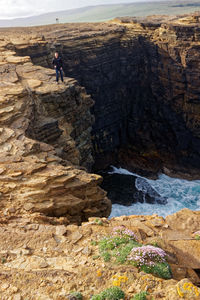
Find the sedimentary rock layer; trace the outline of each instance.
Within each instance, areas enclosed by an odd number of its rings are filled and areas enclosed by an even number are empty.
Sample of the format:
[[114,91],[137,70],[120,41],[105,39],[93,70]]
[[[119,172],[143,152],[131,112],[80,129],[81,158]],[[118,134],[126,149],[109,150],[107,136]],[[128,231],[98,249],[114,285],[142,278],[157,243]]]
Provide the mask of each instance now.
[[79,168],[80,165],[90,168],[93,162],[91,138],[90,134],[93,118],[89,110],[93,103],[92,99],[74,79],[67,78],[63,85],[55,85],[54,71],[32,64],[29,57],[18,57],[14,51],[8,51],[9,43],[3,40],[0,44],[1,48],[0,69],[0,83],[1,87],[0,94],[0,192],[1,210],[6,214],[21,215],[27,212],[32,213],[39,213],[49,216],[65,217],[66,222],[80,222],[94,215],[110,215],[110,202],[106,197],[105,192],[98,187],[102,177],[87,172]]
[[[51,67],[52,56],[55,49],[59,50],[64,60],[64,67],[66,75],[76,78],[92,97],[95,102],[92,112],[95,117],[92,134],[94,149],[93,154],[96,168],[101,168],[113,162],[120,162],[132,169],[147,169],[155,171],[162,170],[166,167],[182,171],[194,170],[200,167],[199,97],[199,46],[200,36],[199,17],[197,13],[196,15],[173,17],[150,17],[145,19],[127,18],[118,19],[108,23],[86,24],[66,24],[26,29],[24,40],[20,39],[21,29],[18,30],[18,40],[10,38],[10,48],[14,47],[19,55],[29,55],[35,64]],[[8,35],[12,35],[12,29]]]
[[[199,101],[199,31],[199,15],[191,15],[186,17],[134,19],[118,19],[108,23],[82,24],[63,24],[31,28],[1,29],[1,48],[0,65],[1,95],[0,110],[2,182],[2,200],[3,206],[8,209],[8,199],[19,202],[19,212],[28,207],[31,211],[41,211],[51,215],[66,215],[71,220],[82,220],[91,215],[109,215],[110,204],[98,186],[100,178],[86,173],[69,164],[82,166],[90,170],[94,163],[94,168],[102,168],[113,162],[121,163],[130,168],[158,171],[168,168],[183,171],[199,170],[200,162]],[[56,48],[63,56],[65,74],[76,79],[66,77],[64,85],[56,85],[52,65],[52,56]],[[33,189],[27,184],[35,176],[39,183],[48,173],[54,177],[46,186],[35,183]],[[70,189],[65,176],[69,165],[74,171],[73,188],[80,181],[80,187]],[[68,211],[68,203],[76,203],[77,211]],[[43,203],[40,208],[34,203],[37,197]],[[27,176],[25,168],[31,173],[38,175]],[[25,161],[28,166],[22,167]],[[68,200],[71,195],[74,200]]]

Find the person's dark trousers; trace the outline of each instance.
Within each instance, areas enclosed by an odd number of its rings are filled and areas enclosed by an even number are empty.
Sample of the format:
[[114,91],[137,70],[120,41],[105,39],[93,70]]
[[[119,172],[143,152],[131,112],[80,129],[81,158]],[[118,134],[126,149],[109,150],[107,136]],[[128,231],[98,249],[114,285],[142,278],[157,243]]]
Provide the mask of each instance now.
[[63,83],[63,71],[60,69],[56,69],[56,80],[58,83],[59,79],[59,72],[60,74],[61,80]]

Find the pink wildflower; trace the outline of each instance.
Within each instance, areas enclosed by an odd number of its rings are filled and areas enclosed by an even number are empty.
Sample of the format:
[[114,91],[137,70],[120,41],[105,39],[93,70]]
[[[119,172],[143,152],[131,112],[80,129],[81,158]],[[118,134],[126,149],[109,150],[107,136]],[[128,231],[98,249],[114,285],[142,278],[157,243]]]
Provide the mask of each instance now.
[[123,226],[118,226],[113,228],[113,235],[116,235],[123,236],[127,237],[131,239],[137,240],[137,238],[134,232],[122,225]]
[[200,236],[200,229],[199,231],[197,231],[193,234],[196,236]]
[[133,261],[137,266],[148,265],[146,266],[151,266],[155,265],[156,262],[165,262],[165,259],[166,255],[165,251],[157,247],[151,246],[152,245],[148,245],[146,246],[145,246],[133,248],[128,258],[129,261]]
[[200,229],[198,232],[197,230],[194,234],[195,239],[200,240]]

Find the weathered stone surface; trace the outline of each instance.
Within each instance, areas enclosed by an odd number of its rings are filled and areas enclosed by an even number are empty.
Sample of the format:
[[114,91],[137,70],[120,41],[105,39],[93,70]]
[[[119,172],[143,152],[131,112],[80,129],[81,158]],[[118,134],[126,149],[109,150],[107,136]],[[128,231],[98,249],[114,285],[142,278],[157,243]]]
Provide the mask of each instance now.
[[[180,218],[175,219],[175,215],[171,216],[170,226],[166,229],[167,220],[156,216],[134,216],[113,218],[109,220],[100,217],[101,225],[98,225],[94,218],[90,218],[88,222],[84,223],[80,226],[72,225],[65,226],[59,218],[46,218],[45,223],[41,224],[41,220],[36,221],[36,215],[25,214],[21,217],[5,216],[1,214],[0,239],[0,265],[1,269],[0,278],[0,299],[21,299],[31,298],[36,299],[63,299],[72,291],[81,291],[85,299],[90,299],[92,294],[96,294],[109,287],[113,286],[113,278],[120,276],[126,276],[127,280],[121,287],[126,294],[126,298],[131,298],[137,293],[147,290],[150,298],[167,300],[176,299],[199,299],[200,289],[194,285],[200,283],[198,262],[192,266],[190,258],[193,257],[193,263],[196,256],[200,254],[200,247],[196,247],[196,253],[189,247],[194,243],[200,243],[192,238],[193,233],[188,224],[186,240],[178,239],[179,247],[169,246],[170,241],[168,236],[173,217],[173,228],[182,236],[185,230],[180,225]],[[111,234],[114,226],[122,225],[136,232],[142,228],[146,231],[147,235],[142,240],[142,244],[148,244],[154,241],[167,252],[173,273],[173,280],[164,280],[139,271],[134,267],[129,265],[106,263],[98,256],[98,246],[93,242],[97,242],[102,238]],[[193,217],[193,211],[180,211],[181,218],[187,225],[189,219]],[[196,218],[200,221],[200,212],[196,212]],[[55,233],[59,234],[62,239],[55,238]],[[161,239],[162,232],[166,233],[165,237]],[[173,264],[170,260],[174,257]],[[180,251],[184,251],[184,256]],[[66,234],[62,235],[66,230]]]
[[95,117],[92,134],[94,147],[95,167],[101,168],[113,163],[119,162],[130,169],[138,171],[145,170],[156,172],[161,170],[170,173],[188,173],[198,176],[198,170],[200,165],[199,96],[199,68],[200,58],[199,53],[200,29],[198,21],[200,15],[195,14],[187,16],[171,17],[161,16],[145,18],[120,18],[107,23],[87,24],[69,24],[23,29],[23,35],[27,36],[23,42],[21,28],[16,32],[14,40],[12,34],[12,29],[8,30],[6,41],[11,43],[19,55],[23,56],[30,55],[31,59],[35,64],[47,67],[51,67],[52,56],[55,49],[60,51],[64,60],[64,68],[66,75],[76,78],[86,89],[95,101],[92,111]]
[[18,57],[14,52],[2,51],[2,57],[9,63],[1,66],[0,79],[0,169],[0,193],[1,211],[6,215],[21,215],[27,212],[32,213],[36,212],[49,216],[66,217],[66,222],[75,222],[79,223],[94,215],[109,216],[111,203],[106,197],[105,192],[99,188],[100,176],[87,173],[79,168],[80,165],[90,168],[93,161],[92,154],[92,146],[90,133],[93,120],[89,110],[93,102],[90,96],[86,94],[85,89],[79,86],[75,79],[67,78],[64,84],[57,86],[55,80],[53,71],[33,65],[27,57]]

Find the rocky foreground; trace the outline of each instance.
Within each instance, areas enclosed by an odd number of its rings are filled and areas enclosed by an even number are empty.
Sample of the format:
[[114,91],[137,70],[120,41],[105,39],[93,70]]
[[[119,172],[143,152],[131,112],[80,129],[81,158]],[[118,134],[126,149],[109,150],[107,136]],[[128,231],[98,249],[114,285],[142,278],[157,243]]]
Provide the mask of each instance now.
[[[28,299],[40,300],[79,299],[70,296],[70,292],[80,292],[85,299],[89,299],[94,295],[98,294],[107,288],[114,286],[120,287],[125,292],[125,299],[130,299],[140,292],[148,292],[147,299],[200,299],[200,289],[196,286],[200,284],[199,272],[200,268],[200,240],[195,239],[193,233],[199,229],[200,219],[200,212],[192,212],[186,209],[164,219],[155,215],[151,216],[140,216],[120,217],[109,220],[105,218],[92,218],[80,226],[74,225],[64,225],[65,221],[61,218],[47,218],[36,215],[25,215],[21,218],[5,216],[1,216],[0,237],[0,263],[1,267],[0,278],[0,293],[1,299],[9,300]],[[100,255],[98,243],[105,237],[112,235],[113,229],[122,224],[125,228],[134,232],[140,244],[148,244],[160,247],[167,253],[167,260],[172,270],[172,279],[163,279],[144,272],[130,264],[124,263],[115,263],[106,259]]]

